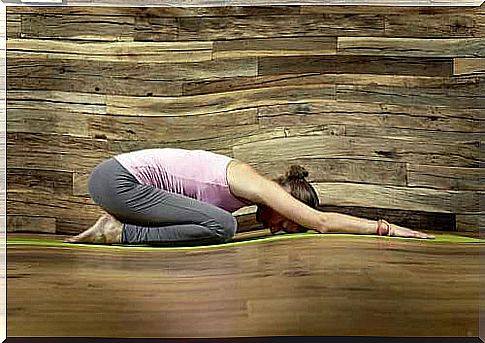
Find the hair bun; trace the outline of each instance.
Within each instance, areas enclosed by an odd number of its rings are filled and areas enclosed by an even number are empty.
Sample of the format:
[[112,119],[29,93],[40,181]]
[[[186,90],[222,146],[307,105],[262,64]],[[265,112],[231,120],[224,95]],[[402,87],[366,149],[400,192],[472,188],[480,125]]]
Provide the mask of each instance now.
[[308,171],[301,166],[297,165],[291,165],[289,169],[287,173],[286,172],[286,176],[289,180],[292,179],[299,179],[303,180],[304,179],[309,175]]

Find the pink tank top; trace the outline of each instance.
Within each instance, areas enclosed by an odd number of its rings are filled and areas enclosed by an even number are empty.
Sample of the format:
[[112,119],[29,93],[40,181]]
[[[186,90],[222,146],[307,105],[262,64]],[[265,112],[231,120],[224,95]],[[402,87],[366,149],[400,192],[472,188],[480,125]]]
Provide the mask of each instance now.
[[205,202],[231,212],[248,205],[231,194],[226,177],[227,167],[232,158],[202,150],[191,150],[168,148],[146,149],[121,154],[113,157],[142,184],[149,185],[171,192],[187,196],[197,200]]

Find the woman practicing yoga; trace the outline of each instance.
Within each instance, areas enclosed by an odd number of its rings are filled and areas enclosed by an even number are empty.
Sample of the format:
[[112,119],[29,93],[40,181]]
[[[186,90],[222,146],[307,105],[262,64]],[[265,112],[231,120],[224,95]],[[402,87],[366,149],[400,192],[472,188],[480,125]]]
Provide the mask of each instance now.
[[66,239],[69,243],[128,244],[141,244],[179,246],[187,246],[223,243],[232,240],[237,228],[237,223],[231,212],[248,205],[257,205],[257,219],[274,233],[281,231],[289,233],[304,232],[311,228],[320,233],[351,233],[423,238],[435,238],[430,235],[388,223],[384,220],[374,221],[337,213],[316,211],[319,203],[317,193],[305,179],[308,174],[301,166],[292,166],[285,176],[272,181],[260,175],[249,165],[236,159],[206,151],[164,148],[166,149],[148,149],[120,154],[99,164],[92,172],[89,179],[89,191],[93,200],[107,212],[91,227],[77,236]]

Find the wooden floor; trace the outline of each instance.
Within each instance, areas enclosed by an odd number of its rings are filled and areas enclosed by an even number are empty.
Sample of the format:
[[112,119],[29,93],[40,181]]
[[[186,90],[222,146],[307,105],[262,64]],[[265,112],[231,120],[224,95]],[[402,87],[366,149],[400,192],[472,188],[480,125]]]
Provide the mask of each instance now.
[[264,242],[224,248],[178,251],[141,251],[134,248],[118,249],[8,245],[7,325],[9,336],[86,336],[109,337],[193,337],[303,335],[478,336],[479,272],[479,244],[439,244],[420,241],[402,241],[384,238],[340,238],[336,235],[324,239],[309,238],[286,241]]

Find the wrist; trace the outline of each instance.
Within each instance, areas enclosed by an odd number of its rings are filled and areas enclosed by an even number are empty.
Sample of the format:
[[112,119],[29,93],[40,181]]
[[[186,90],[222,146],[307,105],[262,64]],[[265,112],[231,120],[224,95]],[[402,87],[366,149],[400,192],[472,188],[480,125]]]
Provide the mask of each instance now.
[[390,223],[382,219],[379,219],[376,223],[376,227],[375,231],[377,235],[382,236],[391,236],[393,235],[393,231]]

